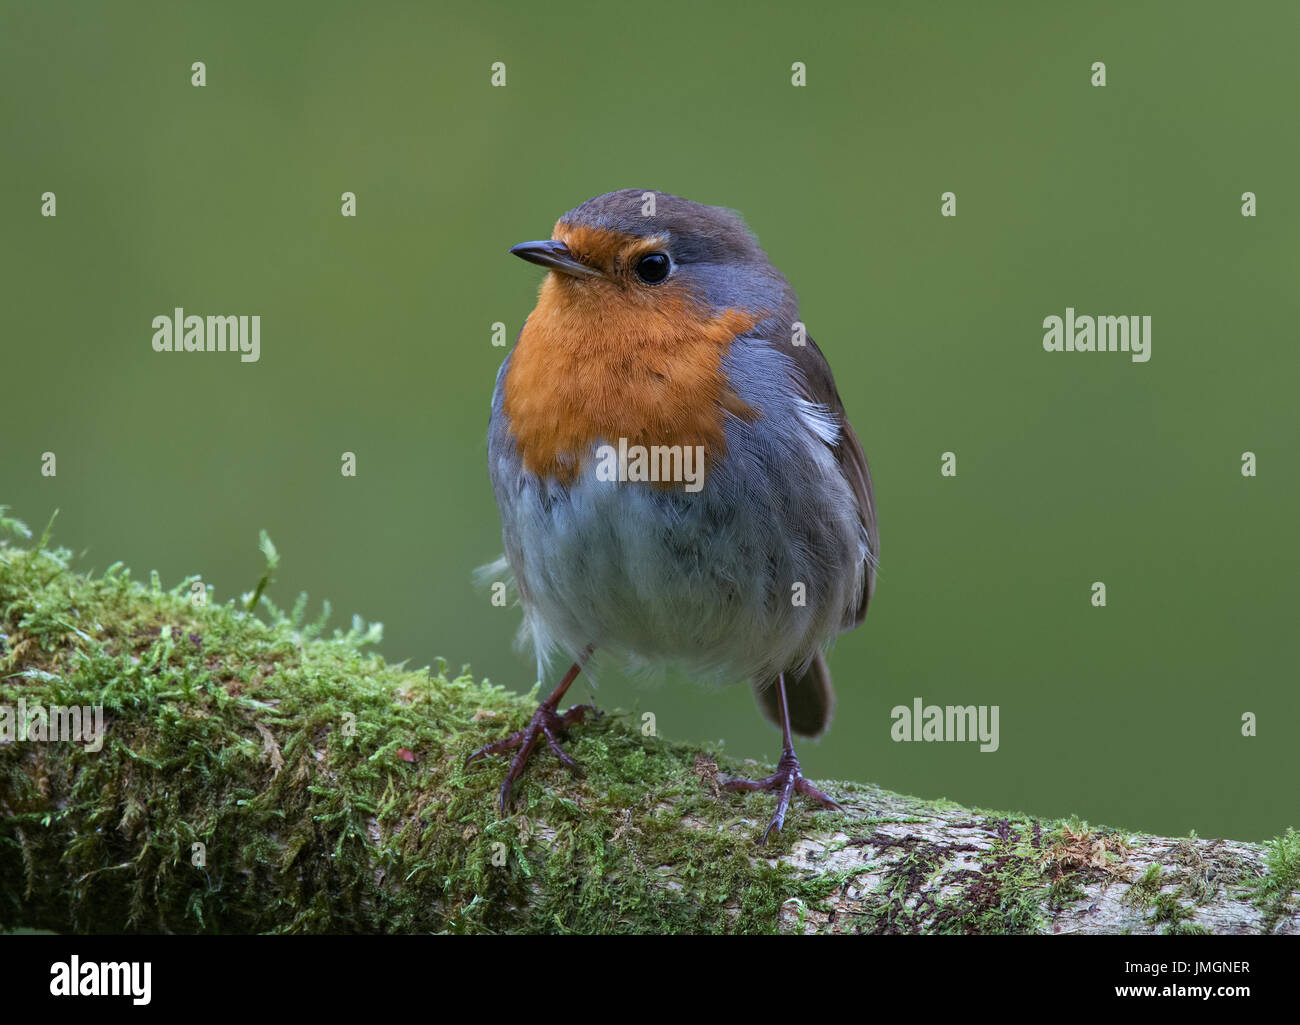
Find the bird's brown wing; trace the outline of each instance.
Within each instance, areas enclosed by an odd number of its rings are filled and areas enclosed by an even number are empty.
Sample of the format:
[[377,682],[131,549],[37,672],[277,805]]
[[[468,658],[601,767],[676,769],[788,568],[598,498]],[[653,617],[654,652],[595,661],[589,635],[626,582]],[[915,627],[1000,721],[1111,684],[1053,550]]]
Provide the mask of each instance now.
[[792,345],[787,349],[801,373],[806,400],[825,406],[835,415],[840,429],[839,441],[831,447],[856,500],[858,515],[866,533],[868,549],[862,594],[852,626],[858,626],[865,617],[869,601],[874,591],[879,547],[877,524],[870,470],[860,442],[848,420],[827,360],[812,338],[808,337],[804,346]]
[[[839,440],[831,448],[856,501],[858,515],[866,536],[868,549],[862,593],[852,622],[846,628],[859,625],[863,621],[875,584],[878,550],[878,535],[871,476],[866,458],[858,438],[849,423],[826,358],[810,337],[806,345],[789,348],[802,377],[803,396],[806,400],[824,406],[836,417],[840,430]],[[792,731],[803,736],[820,736],[829,725],[835,709],[835,694],[825,656],[820,651],[802,675],[786,674],[787,706]],[[764,715],[777,726],[781,725],[775,680],[754,683],[755,696]]]

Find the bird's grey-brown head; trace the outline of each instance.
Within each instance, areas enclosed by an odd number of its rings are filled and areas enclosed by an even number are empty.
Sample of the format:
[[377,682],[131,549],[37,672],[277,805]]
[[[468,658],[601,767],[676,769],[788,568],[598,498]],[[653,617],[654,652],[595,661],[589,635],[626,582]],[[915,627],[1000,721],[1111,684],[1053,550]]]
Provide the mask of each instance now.
[[593,197],[566,213],[556,223],[551,240],[521,243],[510,250],[517,256],[544,266],[574,283],[598,281],[634,293],[669,285],[674,291],[681,289],[713,309],[740,309],[772,314],[792,308],[795,299],[783,276],[771,264],[740,214],[730,209],[696,203],[671,194],[640,189],[624,189]]

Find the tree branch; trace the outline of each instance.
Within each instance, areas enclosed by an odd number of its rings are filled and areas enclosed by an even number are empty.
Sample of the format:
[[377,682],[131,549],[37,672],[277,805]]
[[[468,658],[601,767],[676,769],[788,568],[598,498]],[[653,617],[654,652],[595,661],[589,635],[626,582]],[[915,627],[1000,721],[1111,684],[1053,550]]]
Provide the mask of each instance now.
[[1299,932],[1300,835],[1290,831],[1270,845],[1125,834],[1080,823],[984,813],[853,784],[824,784],[847,803],[843,815],[796,806],[770,848],[755,846],[771,810],[772,795],[721,793],[718,773],[754,775],[753,766],[717,765],[716,754],[650,737],[616,715],[574,729],[570,748],[585,770],[575,779],[541,748],[517,788],[517,811],[499,818],[493,800],[505,766],[497,758],[465,768],[465,754],[527,721],[534,702],[463,674],[404,670],[363,651],[380,633],[360,621],[328,638],[303,620],[304,599],[287,615],[261,597],[269,623],[246,611],[248,596],[219,605],[191,578],[169,592],[132,581],[119,566],[94,579],[69,571],[66,552],[0,545],[0,707],[103,707],[103,747],[33,736],[0,745],[0,925],[72,932],[538,932],[871,932],[876,933]]

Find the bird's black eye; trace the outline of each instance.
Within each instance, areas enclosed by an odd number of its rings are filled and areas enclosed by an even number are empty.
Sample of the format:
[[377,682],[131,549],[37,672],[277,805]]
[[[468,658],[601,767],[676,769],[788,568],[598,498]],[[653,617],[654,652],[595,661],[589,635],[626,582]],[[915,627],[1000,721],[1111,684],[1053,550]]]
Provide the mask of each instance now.
[[656,284],[662,281],[668,276],[671,266],[669,258],[666,253],[656,251],[647,254],[638,261],[635,267],[636,274],[642,281],[648,284]]

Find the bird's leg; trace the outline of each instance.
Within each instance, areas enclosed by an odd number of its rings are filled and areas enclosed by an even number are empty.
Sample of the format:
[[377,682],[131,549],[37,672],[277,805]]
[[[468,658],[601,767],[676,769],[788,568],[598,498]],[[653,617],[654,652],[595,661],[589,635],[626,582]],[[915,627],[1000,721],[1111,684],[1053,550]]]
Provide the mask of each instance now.
[[783,752],[775,774],[761,780],[732,780],[722,783],[723,789],[734,791],[778,791],[779,796],[775,813],[767,829],[759,841],[760,846],[765,845],[771,834],[781,830],[792,795],[796,791],[831,809],[843,810],[836,801],[814,786],[802,775],[800,763],[794,751],[790,727],[784,678],[783,673],[777,678],[778,702],[783,732]]
[[562,714],[558,712],[559,702],[594,650],[588,646],[548,697],[540,703],[527,727],[500,740],[480,748],[467,756],[466,765],[486,756],[512,749],[518,749],[500,789],[500,810],[505,814],[513,785],[523,771],[539,739],[545,738],[551,750],[561,762],[572,771],[578,770],[578,763],[562,749],[556,735],[572,725],[581,722],[587,712],[599,714],[592,705],[574,705]]

